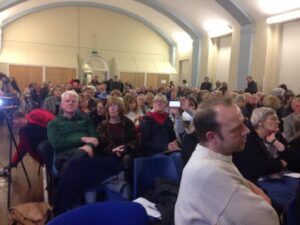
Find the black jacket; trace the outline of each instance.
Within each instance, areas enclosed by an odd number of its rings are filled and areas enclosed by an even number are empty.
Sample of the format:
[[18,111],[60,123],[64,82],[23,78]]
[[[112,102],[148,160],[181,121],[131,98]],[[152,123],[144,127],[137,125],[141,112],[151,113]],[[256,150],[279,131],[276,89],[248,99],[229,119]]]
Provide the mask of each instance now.
[[173,141],[176,140],[176,137],[173,123],[169,117],[166,119],[165,123],[161,125],[157,122],[151,117],[146,115],[147,116],[144,116],[140,126],[142,142],[141,151],[144,156],[151,156],[157,153],[160,153],[168,150],[168,144]]
[[254,81],[250,82],[247,84],[247,88],[243,91],[248,92],[252,94],[255,94],[257,91],[257,83]]
[[195,132],[191,133],[184,135],[182,143],[182,158],[184,167],[190,158],[196,147],[199,142],[198,138],[197,137]]

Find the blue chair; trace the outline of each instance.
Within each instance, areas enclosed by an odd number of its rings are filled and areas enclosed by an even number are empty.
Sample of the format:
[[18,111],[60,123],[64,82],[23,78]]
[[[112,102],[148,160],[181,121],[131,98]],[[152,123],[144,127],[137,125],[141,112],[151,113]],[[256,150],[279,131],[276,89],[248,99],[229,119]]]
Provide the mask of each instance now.
[[168,179],[175,181],[180,182],[180,177],[177,171],[177,169],[173,159],[171,157],[159,156],[154,157],[136,158],[134,162],[134,169],[133,192],[133,199],[142,196],[147,190],[149,188],[154,184],[154,180],[158,177]]
[[287,225],[299,225],[300,223],[300,221],[297,214],[296,203],[296,199],[295,199],[291,201],[288,207],[287,218]]
[[71,210],[65,213],[60,215],[49,222],[48,225],[148,225],[148,218],[145,209],[140,204],[132,202],[100,202],[102,203],[91,204]]
[[182,156],[181,150],[178,150],[174,151],[167,152],[161,153],[159,153],[153,156],[154,157],[170,157],[174,162],[179,176],[181,179],[183,169],[183,165]]

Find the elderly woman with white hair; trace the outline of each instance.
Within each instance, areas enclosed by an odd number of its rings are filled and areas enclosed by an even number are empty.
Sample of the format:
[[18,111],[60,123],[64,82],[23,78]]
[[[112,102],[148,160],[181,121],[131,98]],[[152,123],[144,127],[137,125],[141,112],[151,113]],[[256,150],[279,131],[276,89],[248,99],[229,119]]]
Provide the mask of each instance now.
[[233,160],[236,165],[244,177],[253,182],[258,184],[263,190],[265,190],[271,199],[275,207],[280,210],[284,208],[290,199],[294,197],[299,179],[292,178],[285,176],[289,170],[295,170],[299,169],[297,164],[299,164],[299,158],[293,150],[289,149],[285,140],[279,132],[279,126],[278,128],[279,121],[276,113],[273,109],[266,107],[262,107],[254,110],[251,117],[250,134],[248,135],[244,151],[241,152],[234,155]]

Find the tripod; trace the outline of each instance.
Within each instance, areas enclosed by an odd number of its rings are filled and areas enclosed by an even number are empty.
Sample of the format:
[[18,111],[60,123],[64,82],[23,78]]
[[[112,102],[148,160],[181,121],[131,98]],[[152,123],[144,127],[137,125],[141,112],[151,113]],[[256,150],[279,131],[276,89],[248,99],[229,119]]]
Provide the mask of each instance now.
[[[5,176],[7,176],[8,187],[7,196],[7,208],[10,208],[10,204],[11,184],[12,180],[11,173],[11,167],[10,163],[12,159],[13,143],[19,155],[21,155],[18,148],[17,149],[17,144],[14,136],[12,128],[13,112],[16,107],[17,106],[7,106],[6,108],[5,106],[6,112],[4,112],[4,117],[6,121],[7,127],[9,131],[9,162],[8,166],[7,171],[5,174]],[[21,164],[24,171],[25,175],[29,188],[31,188],[31,183],[29,179],[28,174],[22,159],[20,160]]]

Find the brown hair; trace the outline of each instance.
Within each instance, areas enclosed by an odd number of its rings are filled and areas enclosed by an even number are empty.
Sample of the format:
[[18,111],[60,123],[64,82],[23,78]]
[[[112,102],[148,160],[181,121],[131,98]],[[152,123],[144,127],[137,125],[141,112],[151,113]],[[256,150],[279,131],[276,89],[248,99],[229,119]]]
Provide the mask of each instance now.
[[135,112],[137,112],[138,108],[137,100],[136,97],[130,94],[128,95],[126,95],[124,99],[124,103],[125,107],[124,108],[124,112],[125,114],[129,112],[130,105],[133,103],[137,104],[136,105],[134,111]]
[[106,108],[107,115],[106,116],[107,120],[111,119],[110,118],[109,112],[108,108],[113,104],[114,104],[118,105],[119,109],[119,115],[120,117],[124,116],[124,104],[122,98],[118,97],[112,97],[114,96],[110,97],[109,97],[107,101]]

